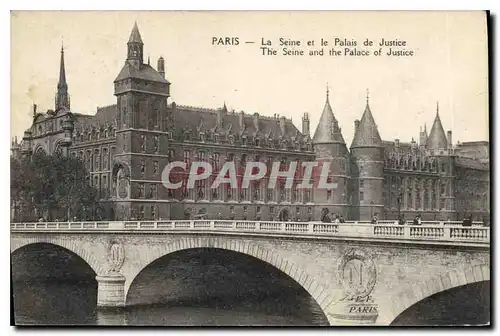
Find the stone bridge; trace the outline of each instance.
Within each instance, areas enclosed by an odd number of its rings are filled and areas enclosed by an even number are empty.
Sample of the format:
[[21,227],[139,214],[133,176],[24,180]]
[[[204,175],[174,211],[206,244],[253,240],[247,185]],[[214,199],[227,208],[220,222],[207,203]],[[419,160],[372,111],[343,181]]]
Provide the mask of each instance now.
[[98,289],[98,307],[122,307],[130,304],[128,293],[134,280],[146,267],[159,258],[183,250],[198,248],[228,250],[247,255],[273,266],[305,289],[321,308],[331,325],[388,325],[400,314],[413,305],[430,296],[457,287],[490,280],[490,228],[480,226],[464,227],[452,222],[434,222],[421,225],[399,225],[388,221],[375,224],[356,222],[345,223],[229,221],[217,220],[177,221],[83,222],[11,223],[11,254],[21,248],[40,243],[57,245],[74,253],[86,262],[97,275]]

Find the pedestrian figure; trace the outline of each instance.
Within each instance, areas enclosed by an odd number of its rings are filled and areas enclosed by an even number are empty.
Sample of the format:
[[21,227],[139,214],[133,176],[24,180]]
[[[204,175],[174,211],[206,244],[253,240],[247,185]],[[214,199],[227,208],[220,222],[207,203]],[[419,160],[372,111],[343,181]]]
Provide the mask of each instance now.
[[404,215],[402,215],[401,217],[400,215],[399,221],[399,225],[404,225],[405,223]]
[[325,210],[322,217],[322,222],[329,223],[331,222],[331,220],[329,216],[329,211],[327,210]]

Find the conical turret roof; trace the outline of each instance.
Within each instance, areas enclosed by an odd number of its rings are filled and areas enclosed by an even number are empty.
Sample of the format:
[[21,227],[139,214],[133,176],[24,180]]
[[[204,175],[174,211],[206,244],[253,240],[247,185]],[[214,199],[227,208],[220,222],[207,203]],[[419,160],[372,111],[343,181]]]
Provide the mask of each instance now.
[[351,147],[382,147],[382,141],[376,124],[370,109],[369,103],[368,96],[367,97],[366,106],[358,127],[356,129]]
[[443,128],[440,118],[439,113],[439,104],[437,104],[436,116],[425,146],[429,149],[446,149],[448,146],[446,135]]
[[132,30],[131,33],[128,43],[143,43],[138,27],[137,22],[135,22]]
[[329,100],[329,91],[327,90],[326,102],[317,127],[312,140],[313,144],[328,143],[341,143],[345,144],[344,138],[341,133],[341,129],[338,127],[338,123],[334,116]]

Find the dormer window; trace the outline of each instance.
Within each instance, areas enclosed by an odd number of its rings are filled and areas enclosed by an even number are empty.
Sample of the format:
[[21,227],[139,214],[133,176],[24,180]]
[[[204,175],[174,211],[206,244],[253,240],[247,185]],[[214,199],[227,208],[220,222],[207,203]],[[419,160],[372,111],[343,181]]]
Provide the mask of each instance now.
[[203,142],[205,141],[205,133],[201,132],[199,133],[200,137],[200,141]]
[[247,145],[247,136],[242,136],[242,145],[245,146]]
[[232,145],[234,145],[234,136],[233,135],[229,135],[229,143]]
[[214,137],[213,138],[215,143],[218,143],[219,142],[219,138],[218,134],[214,134]]
[[256,146],[260,146],[260,139],[256,137],[254,141],[255,145]]
[[190,132],[186,132],[185,135],[185,139],[188,141],[190,141],[191,136],[190,138]]

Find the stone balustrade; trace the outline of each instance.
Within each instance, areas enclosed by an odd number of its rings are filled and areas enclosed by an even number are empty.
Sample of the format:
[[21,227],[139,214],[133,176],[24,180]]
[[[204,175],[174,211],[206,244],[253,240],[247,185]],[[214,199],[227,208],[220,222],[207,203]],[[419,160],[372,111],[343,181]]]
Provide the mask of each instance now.
[[55,222],[11,223],[12,232],[100,232],[124,232],[151,231],[160,233],[165,232],[198,232],[237,233],[246,234],[299,236],[322,237],[335,237],[371,239],[384,239],[427,242],[464,242],[485,244],[489,245],[490,239],[490,228],[481,226],[464,227],[457,222],[424,222],[420,225],[399,225],[392,221],[380,221],[376,224],[364,222],[331,223],[315,222],[287,222],[263,221],[213,220],[161,220],[157,221],[137,221]]

